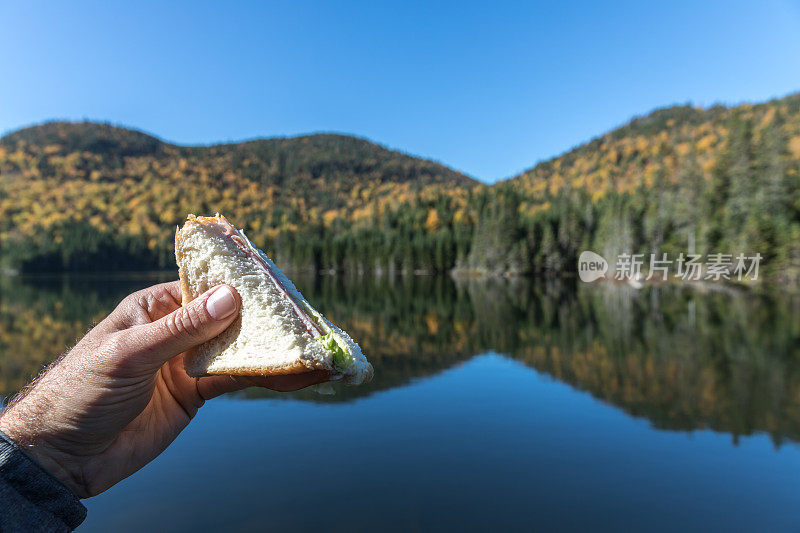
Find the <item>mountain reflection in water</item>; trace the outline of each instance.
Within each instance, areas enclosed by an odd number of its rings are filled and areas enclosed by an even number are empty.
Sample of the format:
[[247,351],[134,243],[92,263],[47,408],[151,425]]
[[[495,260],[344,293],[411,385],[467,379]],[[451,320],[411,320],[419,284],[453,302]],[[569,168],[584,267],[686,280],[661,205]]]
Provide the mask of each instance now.
[[[777,445],[786,439],[800,442],[800,326],[797,320],[800,300],[788,296],[692,290],[673,286],[659,286],[637,291],[624,286],[580,284],[574,281],[486,280],[454,280],[444,277],[410,277],[388,278],[298,275],[295,282],[311,303],[357,339],[375,368],[375,379],[368,385],[353,388],[335,385],[336,395],[324,396],[308,390],[286,395],[253,388],[239,394],[242,398],[279,397],[321,402],[345,402],[431,376],[489,351],[520,361],[539,372],[587,392],[635,416],[647,418],[657,428],[677,430],[708,428],[738,436],[766,431]],[[135,275],[127,276],[0,277],[0,396],[12,394],[113,308],[127,293],[171,277],[167,275]]]

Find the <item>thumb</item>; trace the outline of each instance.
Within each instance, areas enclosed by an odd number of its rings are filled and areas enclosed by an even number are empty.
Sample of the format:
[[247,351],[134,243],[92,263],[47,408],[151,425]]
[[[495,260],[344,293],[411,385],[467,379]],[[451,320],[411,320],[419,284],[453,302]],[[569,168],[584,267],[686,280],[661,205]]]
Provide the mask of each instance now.
[[241,304],[240,298],[235,289],[226,285],[220,285],[211,289],[192,301],[158,320],[127,330],[131,333],[130,343],[137,347],[134,351],[138,353],[137,359],[151,362],[159,366],[175,356],[219,335],[232,323],[238,314]]

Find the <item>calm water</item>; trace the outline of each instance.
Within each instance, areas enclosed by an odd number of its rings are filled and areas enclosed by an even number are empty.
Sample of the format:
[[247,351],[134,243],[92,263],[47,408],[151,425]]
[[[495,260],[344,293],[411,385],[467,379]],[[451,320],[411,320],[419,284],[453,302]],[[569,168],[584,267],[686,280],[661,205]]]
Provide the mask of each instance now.
[[[692,291],[668,287],[643,289],[558,283],[452,281],[444,278],[359,279],[302,277],[296,281],[308,299],[358,340],[377,370],[374,382],[362,388],[339,388],[332,398],[308,392],[285,394],[254,390],[209,402],[171,448],[142,471],[88,503],[84,531],[308,530],[384,530],[479,529],[799,531],[800,523],[800,301],[790,298]],[[130,292],[156,281],[148,276],[100,277],[1,279],[0,283],[0,394],[10,394]]]

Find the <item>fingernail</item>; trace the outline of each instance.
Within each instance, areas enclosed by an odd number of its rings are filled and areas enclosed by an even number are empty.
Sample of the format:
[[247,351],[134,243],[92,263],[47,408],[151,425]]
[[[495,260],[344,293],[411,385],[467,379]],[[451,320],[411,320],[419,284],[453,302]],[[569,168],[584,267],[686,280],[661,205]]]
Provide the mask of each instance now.
[[225,285],[215,290],[208,298],[206,302],[206,307],[209,314],[216,320],[221,320],[226,318],[233,314],[237,308],[237,304],[236,299],[231,289]]

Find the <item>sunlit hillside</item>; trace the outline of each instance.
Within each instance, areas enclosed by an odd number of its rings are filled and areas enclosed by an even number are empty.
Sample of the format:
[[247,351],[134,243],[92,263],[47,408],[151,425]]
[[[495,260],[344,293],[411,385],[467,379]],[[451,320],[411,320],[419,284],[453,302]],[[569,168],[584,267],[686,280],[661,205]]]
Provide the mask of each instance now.
[[[360,138],[329,134],[261,140],[204,147],[179,147],[140,132],[103,124],[54,122],[14,132],[0,140],[0,237],[6,264],[27,269],[137,268],[170,267],[175,226],[184,220],[187,213],[206,214],[220,212],[245,229],[254,241],[278,251],[287,260],[305,264],[318,261],[320,254],[342,268],[353,250],[366,244],[359,232],[381,229],[384,258],[400,269],[406,256],[426,256],[438,246],[447,248],[449,256],[455,254],[454,242],[439,242],[437,235],[469,234],[470,217],[465,213],[468,192],[477,182],[442,165],[385,148]],[[373,268],[372,262],[357,267]],[[396,235],[388,241],[387,231]],[[454,225],[468,228],[459,232]],[[375,254],[374,242],[368,248]]]
[[698,253],[762,253],[774,274],[796,282],[800,273],[800,93],[758,105],[746,104],[731,108],[716,106],[709,109],[680,106],[660,109],[541,164],[506,182],[516,193],[521,229],[542,266],[558,268],[572,265],[581,249],[591,248],[612,257],[623,251],[680,253],[694,247]]

